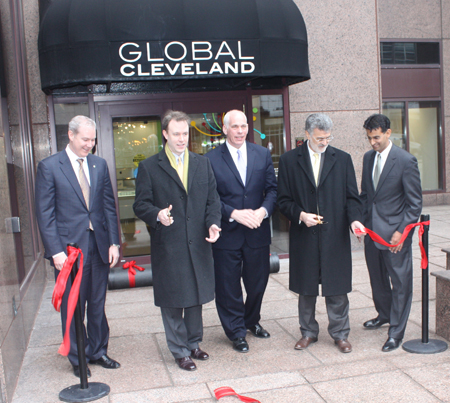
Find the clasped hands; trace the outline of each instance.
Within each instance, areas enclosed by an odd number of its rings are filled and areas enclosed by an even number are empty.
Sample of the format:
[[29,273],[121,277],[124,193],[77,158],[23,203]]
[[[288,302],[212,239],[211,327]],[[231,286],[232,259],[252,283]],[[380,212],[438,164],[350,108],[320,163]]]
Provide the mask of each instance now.
[[234,210],[233,211],[230,216],[231,218],[241,224],[246,226],[251,229],[255,229],[260,227],[262,222],[266,215],[266,211],[262,206],[258,209],[254,210],[250,209]]
[[[160,210],[158,214],[158,218],[162,225],[167,226],[171,226],[169,225],[173,224],[174,220],[171,213],[172,207],[170,204],[167,208]],[[220,235],[221,228],[220,228],[215,224],[213,224],[209,229],[209,237],[205,238],[205,240],[211,243],[215,243],[218,239]]]

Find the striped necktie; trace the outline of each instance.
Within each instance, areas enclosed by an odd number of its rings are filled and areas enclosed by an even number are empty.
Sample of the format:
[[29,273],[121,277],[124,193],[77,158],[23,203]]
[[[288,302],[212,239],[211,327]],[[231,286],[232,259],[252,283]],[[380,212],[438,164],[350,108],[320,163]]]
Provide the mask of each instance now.
[[[80,158],[76,160],[79,164],[79,182],[86,204],[88,211],[89,209],[90,187],[90,186],[83,168],[83,160],[84,159]],[[93,231],[93,227],[91,221],[89,221],[89,228]]]

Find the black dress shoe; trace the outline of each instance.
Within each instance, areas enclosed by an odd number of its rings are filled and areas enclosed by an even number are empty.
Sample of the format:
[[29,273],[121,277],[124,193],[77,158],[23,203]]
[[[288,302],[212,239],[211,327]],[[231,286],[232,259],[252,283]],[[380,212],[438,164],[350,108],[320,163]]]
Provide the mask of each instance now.
[[248,329],[255,337],[260,338],[269,338],[270,336],[270,335],[259,323],[255,325],[248,328]]
[[388,352],[392,351],[396,349],[401,345],[402,339],[397,339],[390,337],[389,337],[383,346],[382,349],[383,352]]
[[384,324],[388,323],[388,321],[384,321],[380,320],[377,316],[377,318],[372,319],[365,322],[363,325],[365,329],[376,329],[380,327]]
[[[73,365],[73,372],[76,377],[80,378],[80,373],[79,366],[75,365]],[[88,366],[87,369],[87,378],[90,378],[91,376],[91,372]]]
[[233,348],[237,351],[243,353],[247,353],[249,350],[249,346],[245,338],[244,337],[240,337],[233,340]]
[[120,368],[120,364],[116,361],[112,359],[105,354],[98,359],[96,360],[91,360],[90,363],[93,364],[102,366],[104,368],[111,369],[115,369]]
[[205,360],[209,359],[209,354],[199,348],[197,348],[192,350],[191,351],[191,358],[197,359],[200,360]]
[[195,364],[192,360],[190,356],[189,356],[181,358],[175,360],[180,368],[184,370],[191,371],[193,371],[197,369],[196,365]]

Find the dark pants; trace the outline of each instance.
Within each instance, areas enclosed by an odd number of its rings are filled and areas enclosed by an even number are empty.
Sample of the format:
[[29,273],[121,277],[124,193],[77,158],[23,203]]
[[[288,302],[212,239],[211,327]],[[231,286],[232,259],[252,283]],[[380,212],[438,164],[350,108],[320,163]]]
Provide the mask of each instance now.
[[[102,260],[98,251],[94,233],[90,231],[89,240],[89,247],[87,256],[84,256],[83,273],[80,289],[80,300],[82,311],[86,357],[87,361],[91,360],[95,360],[107,353],[107,349],[109,338],[109,328],[104,310],[109,272],[109,264],[105,264]],[[75,318],[73,318],[71,325],[70,332],[71,346],[68,358],[72,365],[79,365],[75,329]],[[71,287],[71,278],[69,276],[64,294],[62,299],[61,310],[62,329],[64,335],[66,327],[67,307],[68,298]],[[84,324],[85,314],[87,317],[87,334]],[[55,269],[55,278],[57,278],[59,271]]]
[[[225,250],[213,248],[213,253],[215,269],[216,299],[216,305],[221,322],[225,332],[230,340],[240,337],[245,337],[248,328],[258,323],[260,319],[260,310],[270,271],[270,251],[269,246],[254,249],[245,244],[240,250]],[[241,283],[242,277],[247,296],[244,304]]]
[[407,237],[400,252],[393,253],[388,250],[379,250],[371,239],[365,240],[365,255],[371,283],[373,300],[380,320],[389,322],[390,325],[388,335],[397,339],[403,339],[404,334],[411,308],[412,298],[413,276],[411,237]]
[[[347,339],[350,331],[349,314],[349,303],[347,294],[343,295],[331,296],[325,296],[326,305],[329,323],[328,328],[329,335],[335,340],[340,340]],[[319,333],[319,325],[315,318],[315,311],[317,296],[305,296],[299,295],[299,301],[298,305],[300,329],[303,337],[310,337],[317,338]]]
[[191,354],[191,350],[198,348],[203,336],[202,307],[201,305],[188,308],[161,308],[162,317],[165,330],[167,344],[175,359],[177,359],[192,355]]

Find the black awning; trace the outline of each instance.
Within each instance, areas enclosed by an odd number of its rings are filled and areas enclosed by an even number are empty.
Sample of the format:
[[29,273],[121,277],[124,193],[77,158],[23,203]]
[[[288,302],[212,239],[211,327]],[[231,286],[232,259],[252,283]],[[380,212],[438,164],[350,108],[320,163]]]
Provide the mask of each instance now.
[[306,25],[294,0],[59,0],[41,4],[41,20],[38,44],[42,89],[48,93],[55,89],[83,85],[98,84],[117,85],[121,83],[155,83],[155,91],[228,90],[247,88],[279,88],[310,79]]

